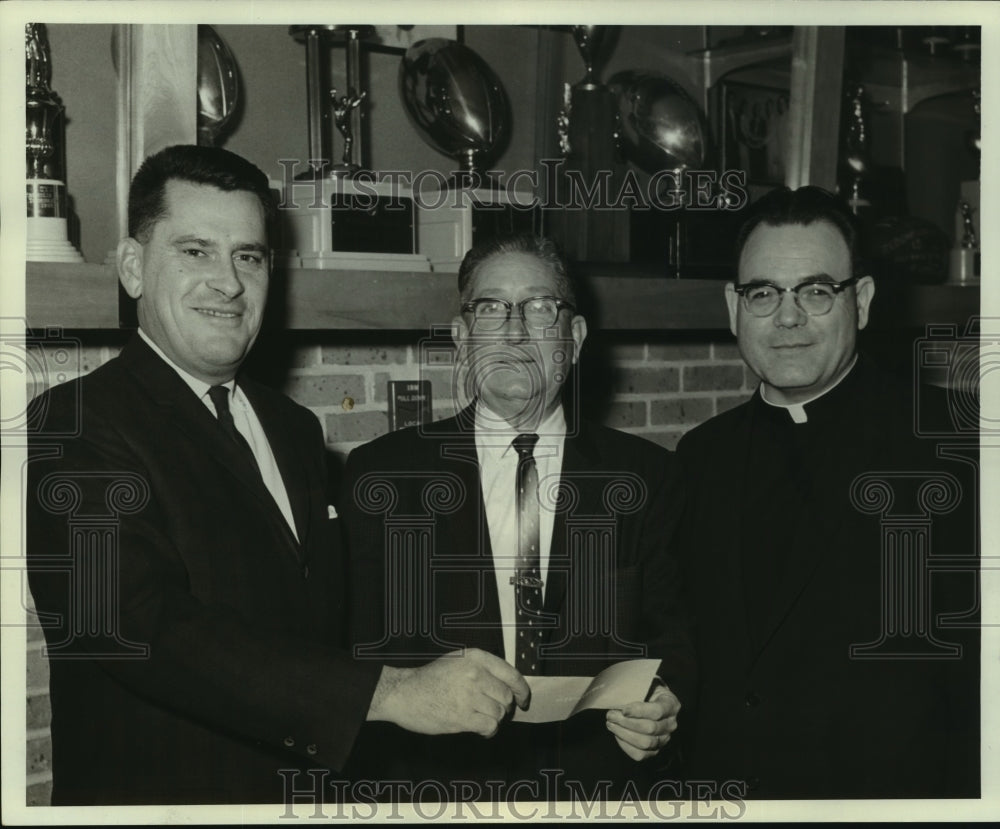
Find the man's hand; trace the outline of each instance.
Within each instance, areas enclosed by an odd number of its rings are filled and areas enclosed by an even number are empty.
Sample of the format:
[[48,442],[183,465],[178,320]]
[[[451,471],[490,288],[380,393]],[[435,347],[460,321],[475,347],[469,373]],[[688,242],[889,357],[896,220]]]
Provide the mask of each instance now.
[[419,668],[398,668],[384,667],[366,719],[392,722],[408,730],[424,734],[477,733],[485,737],[492,737],[515,702],[524,709],[530,697],[530,689],[518,671],[502,659],[477,648],[449,653]]
[[648,702],[632,702],[620,709],[609,710],[606,717],[607,728],[615,737],[619,745],[628,756],[638,761],[653,757],[669,742],[671,733],[677,728],[677,715],[681,707],[679,699],[664,685],[655,691]]

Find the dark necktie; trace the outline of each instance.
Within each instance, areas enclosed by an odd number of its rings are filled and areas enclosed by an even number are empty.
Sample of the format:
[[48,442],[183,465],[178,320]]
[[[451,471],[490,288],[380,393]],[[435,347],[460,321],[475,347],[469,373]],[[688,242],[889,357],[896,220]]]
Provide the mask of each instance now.
[[229,388],[222,385],[216,385],[209,388],[208,393],[217,413],[217,420],[223,431],[233,441],[243,450],[255,469],[259,472],[259,467],[251,447],[245,438],[236,427],[229,405]]
[[516,478],[516,498],[518,529],[518,554],[515,576],[511,579],[515,587],[516,627],[516,649],[515,666],[522,675],[538,674],[538,651],[543,631],[541,623],[543,582],[540,573],[540,551],[538,476],[535,460],[532,453],[538,434],[521,434],[511,442],[519,455]]

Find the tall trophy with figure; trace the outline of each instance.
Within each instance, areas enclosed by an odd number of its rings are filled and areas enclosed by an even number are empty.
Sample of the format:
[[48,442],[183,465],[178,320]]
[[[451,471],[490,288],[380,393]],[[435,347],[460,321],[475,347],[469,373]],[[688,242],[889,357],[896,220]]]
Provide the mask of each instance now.
[[[415,210],[411,188],[397,182],[382,180],[369,163],[369,142],[366,135],[369,98],[363,75],[362,44],[377,37],[372,25],[291,25],[289,34],[306,48],[306,78],[309,158],[306,170],[285,181],[282,206],[289,246],[278,255],[278,262],[284,266],[328,270],[429,271],[430,260],[417,253]],[[341,90],[330,84],[330,51],[342,47],[345,54],[345,78]]]
[[51,87],[51,62],[45,24],[30,23],[25,26],[26,85],[26,133],[27,259],[31,261],[82,262],[82,257],[68,239],[68,210],[65,177],[65,132],[64,107]]

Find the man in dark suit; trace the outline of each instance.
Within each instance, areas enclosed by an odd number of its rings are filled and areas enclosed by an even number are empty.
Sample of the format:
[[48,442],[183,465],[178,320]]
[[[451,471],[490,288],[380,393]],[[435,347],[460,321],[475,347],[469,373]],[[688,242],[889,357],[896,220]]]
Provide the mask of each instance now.
[[295,771],[343,768],[363,720],[386,720],[426,732],[493,732],[516,696],[523,704],[529,691],[511,667],[489,654],[472,652],[402,672],[376,661],[355,662],[343,647],[344,586],[337,533],[329,517],[322,430],[312,413],[237,373],[260,330],[269,281],[268,222],[274,211],[266,177],[246,160],[220,149],[177,145],[146,159],[131,185],[128,236],[117,249],[122,287],[137,301],[139,331],[117,358],[78,381],[60,385],[34,401],[36,424],[28,476],[28,544],[30,585],[45,628],[51,672],[53,804],[106,804],[283,802],[295,789],[321,798],[327,774],[295,775]]
[[460,646],[478,648],[503,657],[527,676],[593,676],[615,662],[638,657],[662,658],[657,688],[611,711],[586,711],[562,723],[505,722],[490,742],[473,736],[420,738],[390,726],[368,726],[379,734],[364,742],[384,747],[351,768],[358,776],[432,783],[467,799],[540,799],[644,794],[660,769],[680,705],[690,691],[694,666],[677,603],[679,586],[668,546],[680,505],[677,472],[670,453],[640,438],[565,416],[561,396],[588,333],[565,264],[551,242],[526,235],[496,239],[469,251],[459,270],[460,313],[453,326],[459,364],[455,383],[466,383],[474,401],[453,419],[394,432],[354,451],[348,460],[341,506],[349,536],[354,653],[405,666]]
[[942,423],[942,397],[893,380],[856,350],[857,334],[867,323],[875,285],[859,264],[857,234],[850,215],[834,197],[818,188],[779,189],[760,200],[738,237],[738,283],[725,287],[730,319],[742,356],[762,382],[750,401],[691,430],[678,445],[688,490],[680,543],[695,621],[701,681],[687,770],[692,779],[743,781],[752,798],[925,797],[978,795],[978,608],[975,574],[960,569],[976,556],[975,446],[936,457],[937,443],[918,434],[917,423]]

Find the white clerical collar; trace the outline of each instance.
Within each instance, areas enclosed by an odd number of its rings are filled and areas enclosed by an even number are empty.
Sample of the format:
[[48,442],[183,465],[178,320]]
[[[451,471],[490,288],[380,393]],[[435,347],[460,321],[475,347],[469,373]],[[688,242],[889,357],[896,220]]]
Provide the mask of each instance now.
[[[475,416],[475,431],[477,447],[483,450],[493,450],[502,455],[509,449],[513,438],[525,431],[515,429],[481,401],[477,401]],[[560,443],[565,437],[567,427],[562,406],[558,405],[534,430],[540,437],[540,443]]]
[[[154,352],[170,366],[191,389],[199,399],[204,398],[212,384],[207,383],[192,375],[171,360],[155,342],[140,327],[138,331],[139,335]],[[221,384],[229,389],[231,395],[235,395],[235,378],[225,383]]]
[[805,406],[821,398],[837,387],[852,370],[857,361],[857,354],[851,363],[833,383],[825,389],[807,400],[790,404],[779,403],[768,400],[766,394],[766,387],[762,381],[760,388],[761,399],[767,404],[775,408],[782,408],[787,410],[794,423],[800,424],[808,421]]

